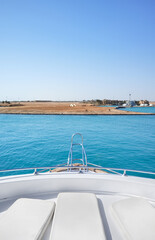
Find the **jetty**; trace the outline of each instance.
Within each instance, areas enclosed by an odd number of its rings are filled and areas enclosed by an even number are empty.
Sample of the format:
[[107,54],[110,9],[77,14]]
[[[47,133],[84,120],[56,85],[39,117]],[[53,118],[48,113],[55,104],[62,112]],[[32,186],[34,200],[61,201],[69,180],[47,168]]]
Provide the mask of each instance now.
[[155,115],[154,113],[148,113],[125,111],[120,110],[122,109],[118,109],[115,107],[111,107],[109,106],[105,107],[97,106],[93,104],[89,103],[77,102],[67,102],[37,101],[34,101],[30,102],[13,102],[6,104],[0,104],[0,114],[31,114],[35,115],[39,114],[46,115]]

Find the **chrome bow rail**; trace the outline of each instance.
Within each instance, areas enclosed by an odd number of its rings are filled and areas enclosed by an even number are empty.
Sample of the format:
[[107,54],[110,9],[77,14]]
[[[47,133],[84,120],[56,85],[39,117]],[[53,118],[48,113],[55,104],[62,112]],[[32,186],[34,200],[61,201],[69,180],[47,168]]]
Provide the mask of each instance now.
[[[84,173],[89,174],[93,173],[98,174],[109,174],[109,173],[118,175],[123,176],[134,176],[136,173],[137,175],[136,176],[142,175],[152,175],[152,178],[155,178],[155,172],[142,171],[126,169],[116,168],[107,168],[93,164],[89,163],[87,163],[87,166],[80,165],[76,166],[75,165],[71,166],[65,165],[59,165],[47,167],[26,168],[11,169],[1,170],[0,169],[0,174],[2,177],[1,173],[8,173],[13,172],[16,174],[13,175],[20,175],[16,172],[23,172],[27,171],[31,172],[30,174],[38,175],[41,174],[46,174],[63,173],[67,173],[68,171],[74,173]],[[10,175],[11,174],[7,175],[10,176]]]
[[[87,158],[85,150],[83,144],[83,138],[82,134],[78,133],[76,133],[72,135],[71,141],[71,145],[68,157],[67,166],[72,167],[74,162],[78,163],[77,162],[83,163],[82,164],[83,167],[87,167]],[[73,150],[75,146],[81,146],[82,154],[81,158],[73,158]],[[81,143],[76,143],[75,144],[74,139],[76,136],[80,136],[81,138]]]

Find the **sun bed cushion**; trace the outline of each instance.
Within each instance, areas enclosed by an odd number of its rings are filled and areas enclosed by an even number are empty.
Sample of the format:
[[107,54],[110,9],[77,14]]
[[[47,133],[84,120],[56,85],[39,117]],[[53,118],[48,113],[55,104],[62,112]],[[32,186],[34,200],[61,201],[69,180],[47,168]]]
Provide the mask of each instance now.
[[52,201],[42,200],[30,199],[23,198],[19,199],[1,216],[0,221],[0,239],[3,240],[40,240],[48,224],[52,217],[54,211],[55,205],[56,204]]
[[97,197],[93,194],[87,193],[60,193],[58,196],[55,213],[53,220],[52,228],[50,238],[50,240],[102,240],[106,239],[102,222],[98,205]]
[[147,201],[141,198],[130,198],[128,199],[122,200],[117,202],[112,205],[112,209],[115,217],[115,219],[121,228],[124,235],[124,239],[137,240],[155,240],[155,208]]

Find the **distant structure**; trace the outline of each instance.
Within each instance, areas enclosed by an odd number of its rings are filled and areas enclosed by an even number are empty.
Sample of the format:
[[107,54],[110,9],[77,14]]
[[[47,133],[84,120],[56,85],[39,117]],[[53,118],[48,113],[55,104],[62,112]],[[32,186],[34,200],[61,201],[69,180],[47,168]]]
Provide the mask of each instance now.
[[77,105],[75,104],[70,104],[70,107],[75,107]]
[[[122,107],[126,107],[143,106],[154,106],[155,104],[150,104],[148,100],[140,100],[142,101],[136,100],[132,100],[131,98],[131,94],[129,94],[129,99],[127,100],[119,100],[103,99],[104,100],[97,99],[87,100],[83,100],[83,103],[87,103],[92,104],[96,106],[104,105],[105,107],[106,105],[109,106]],[[72,103],[71,105],[73,105]]]
[[147,100],[142,100],[139,102],[140,106],[145,107],[145,106],[149,106],[149,101]]
[[129,94],[129,100],[125,101],[127,102],[123,104],[123,107],[132,107],[136,105],[135,101],[132,101],[131,98],[131,94]]
[[125,105],[124,103],[123,106],[124,107],[134,107],[136,105],[135,101],[128,101],[130,100],[126,101]]

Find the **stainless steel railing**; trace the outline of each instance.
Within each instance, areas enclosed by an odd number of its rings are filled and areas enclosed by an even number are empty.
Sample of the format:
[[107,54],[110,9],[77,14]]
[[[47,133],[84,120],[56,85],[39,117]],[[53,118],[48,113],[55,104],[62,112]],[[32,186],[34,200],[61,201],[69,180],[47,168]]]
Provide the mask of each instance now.
[[[0,173],[22,172],[28,171],[32,171],[32,174],[36,175],[44,173],[48,173],[51,174],[56,173],[60,173],[59,171],[60,169],[62,173],[63,172],[68,173],[68,169],[70,170],[69,172],[77,173],[86,173],[88,174],[93,172],[96,174],[106,174],[111,173],[109,174],[114,174],[122,176],[128,176],[128,172],[129,174],[130,172],[131,176],[136,173],[144,175],[150,175],[155,176],[155,172],[142,171],[138,170],[127,169],[117,168],[108,168],[93,164],[89,163],[87,163],[87,166],[83,166],[82,164],[78,166],[73,166],[75,165],[69,166],[64,164],[60,165],[45,167],[24,168],[10,169],[8,169],[0,170]],[[99,172],[95,172],[95,170],[102,170]],[[59,170],[57,171],[53,172],[53,170]],[[17,175],[19,175],[18,173]],[[101,172],[102,171],[104,172]]]
[[[82,163],[83,167],[87,167],[87,157],[83,144],[83,138],[82,134],[78,133],[76,133],[72,135],[71,141],[71,145],[68,157],[67,165],[69,166],[73,166],[73,163],[78,162]],[[75,146],[81,146],[82,154],[81,158],[73,158],[73,150]],[[74,143],[74,137],[77,136],[78,134],[81,138],[81,143]]]

